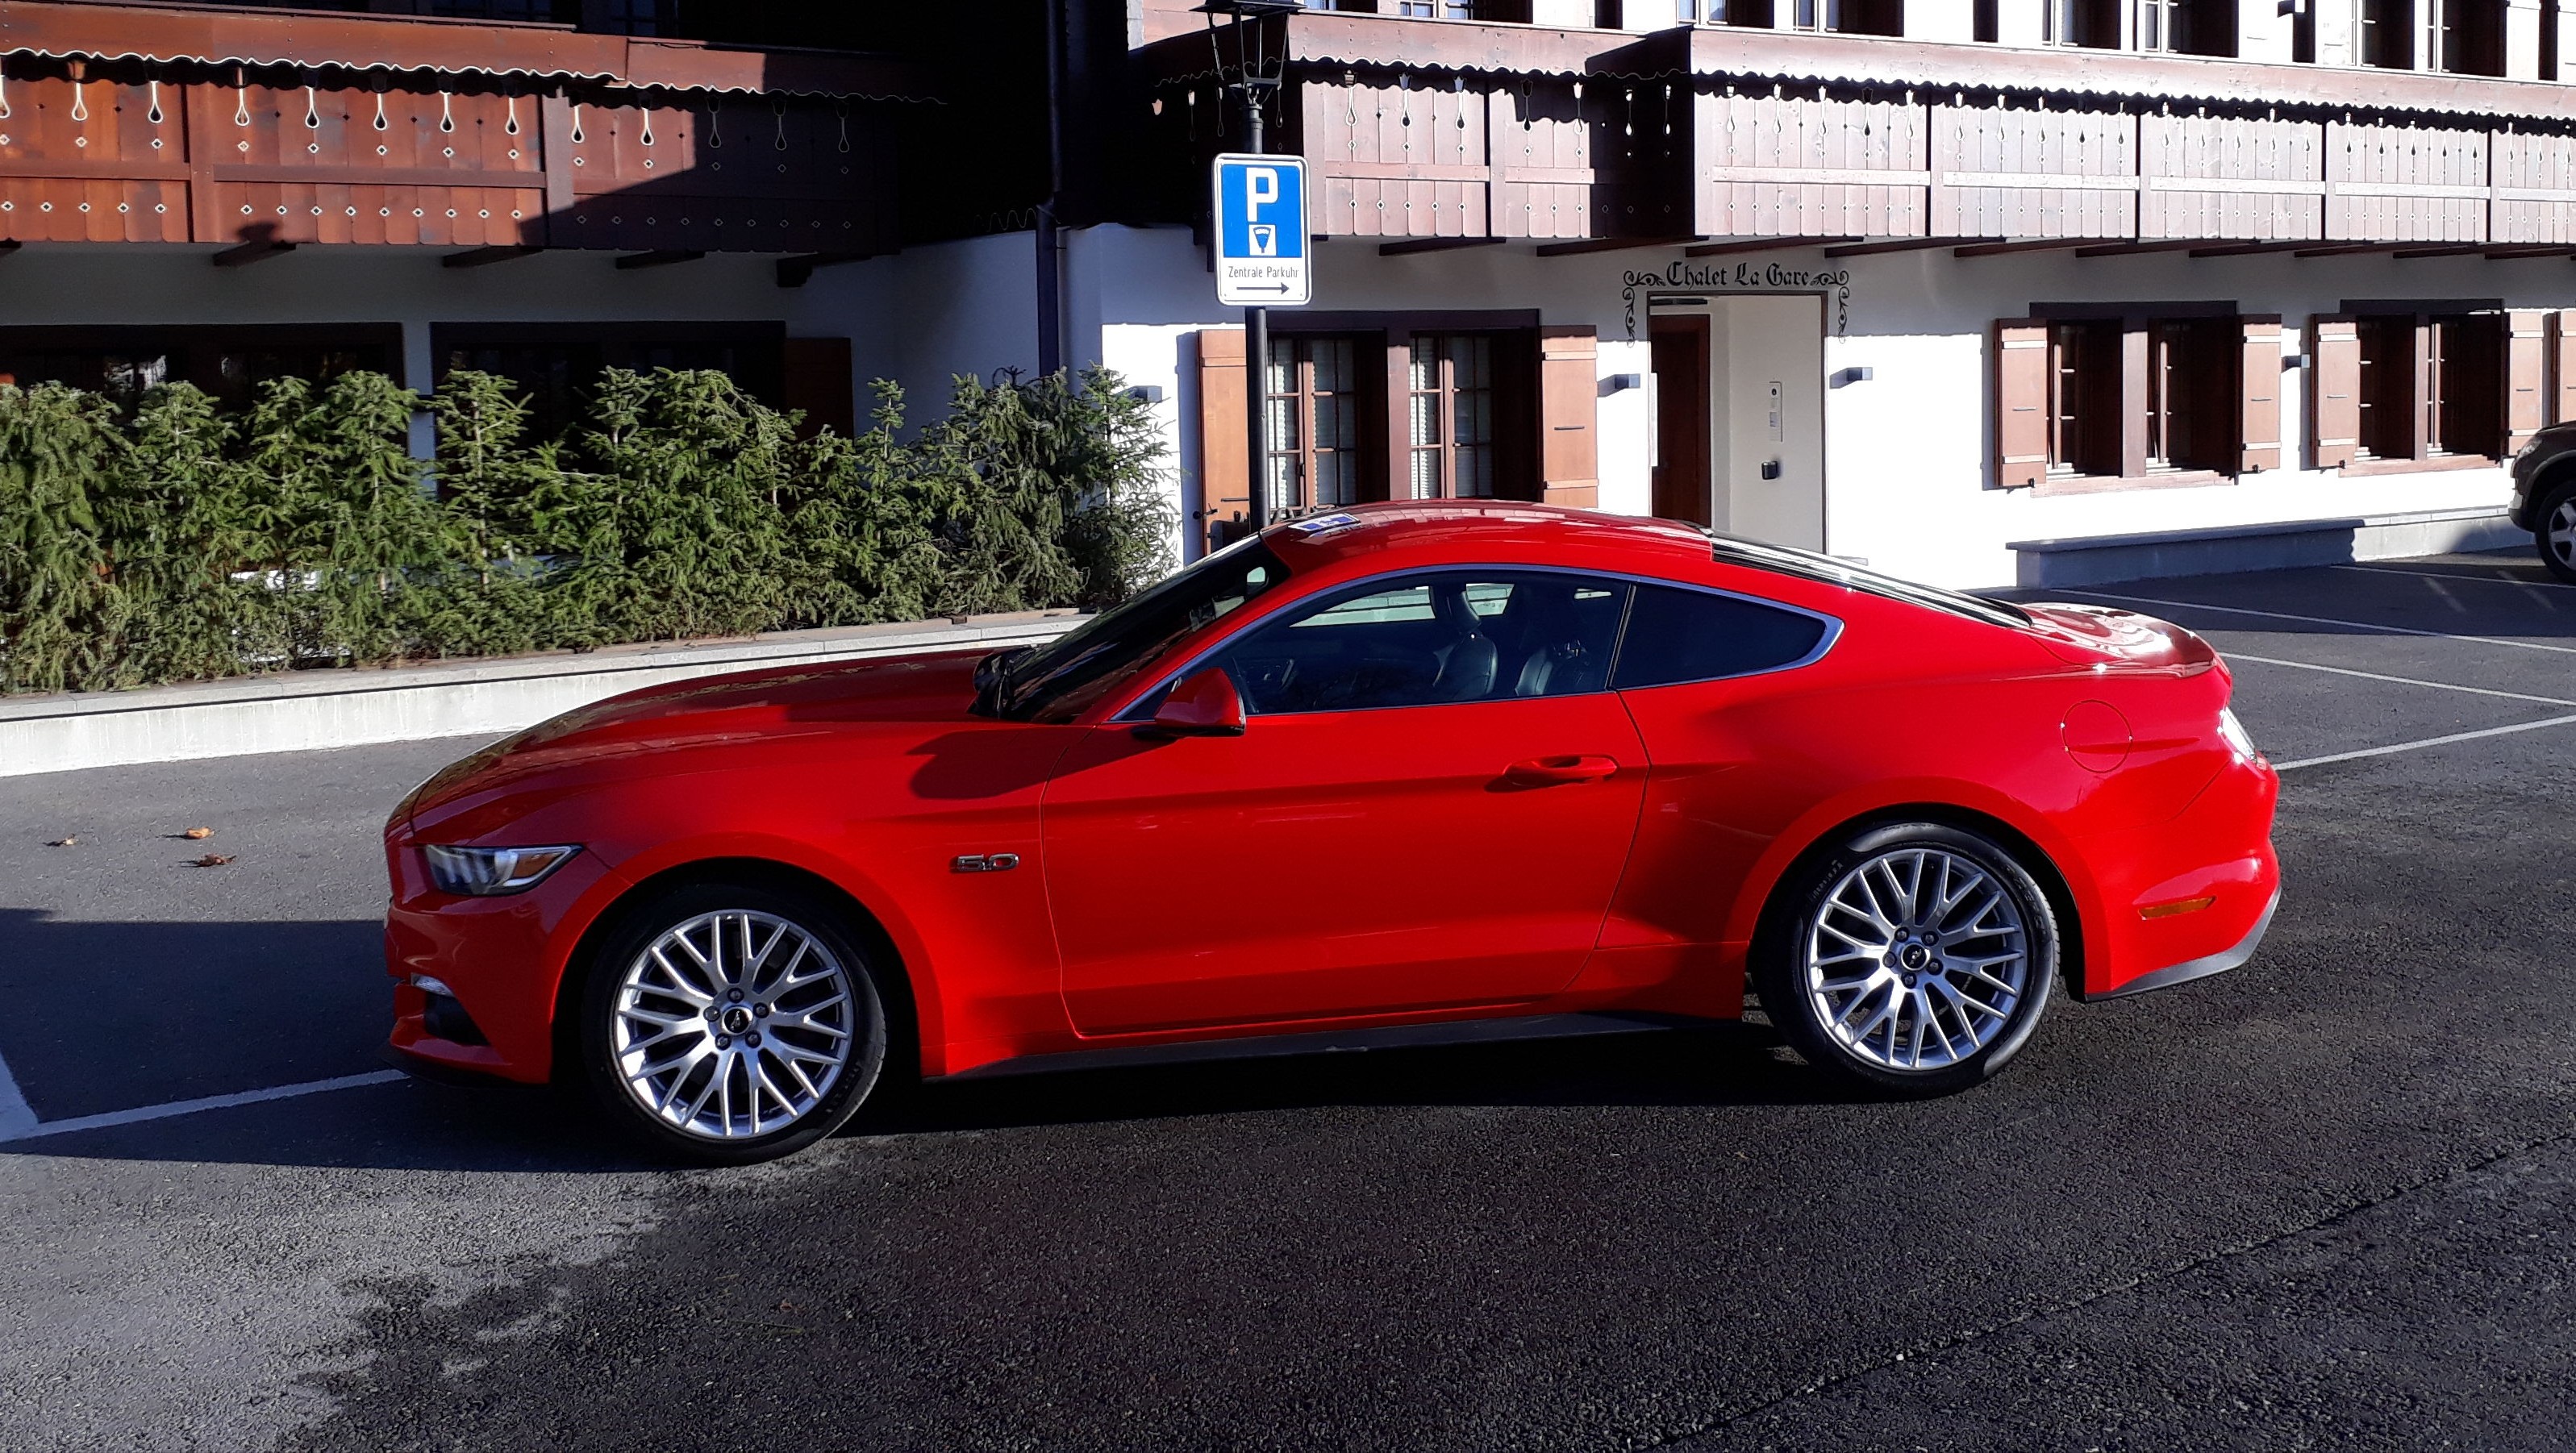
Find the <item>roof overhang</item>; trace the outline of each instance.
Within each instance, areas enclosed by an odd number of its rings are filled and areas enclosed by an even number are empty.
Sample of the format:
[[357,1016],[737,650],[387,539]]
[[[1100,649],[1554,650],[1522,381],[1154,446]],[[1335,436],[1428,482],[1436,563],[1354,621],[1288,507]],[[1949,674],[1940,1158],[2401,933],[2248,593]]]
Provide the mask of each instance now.
[[845,52],[723,46],[693,41],[587,33],[562,25],[286,10],[249,11],[175,4],[107,5],[42,0],[0,0],[0,55],[29,54],[62,59],[518,78],[553,84],[580,82],[635,88],[922,101],[937,99],[934,89],[893,58]]

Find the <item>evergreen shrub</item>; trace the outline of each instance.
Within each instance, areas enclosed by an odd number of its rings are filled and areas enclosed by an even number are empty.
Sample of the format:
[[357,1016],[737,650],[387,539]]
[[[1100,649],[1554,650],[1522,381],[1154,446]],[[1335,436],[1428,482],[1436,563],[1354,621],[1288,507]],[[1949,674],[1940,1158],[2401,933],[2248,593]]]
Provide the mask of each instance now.
[[[150,389],[129,406],[56,384],[0,385],[0,691],[97,690],[249,673],[854,624],[1120,601],[1167,569],[1172,510],[1149,408],[1098,368],[1075,377],[957,381],[946,417],[909,431],[901,390],[880,382],[872,424],[855,436],[799,433],[797,416],[765,406],[717,371],[607,372],[563,438],[535,437],[528,406],[503,378],[460,371],[426,402],[378,374],[269,381],[237,411],[182,383]],[[434,459],[411,457],[410,422],[425,407],[436,425]]]

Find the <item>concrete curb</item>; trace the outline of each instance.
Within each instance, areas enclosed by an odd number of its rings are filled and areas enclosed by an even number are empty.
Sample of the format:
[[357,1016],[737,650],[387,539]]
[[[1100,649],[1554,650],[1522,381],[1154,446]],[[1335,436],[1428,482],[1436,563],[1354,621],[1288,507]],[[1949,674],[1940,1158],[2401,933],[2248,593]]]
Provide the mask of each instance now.
[[2528,534],[2513,527],[2503,510],[2489,506],[2110,536],[2018,541],[2007,546],[2017,554],[2019,587],[2071,587],[2158,578],[2325,565],[2456,552],[2506,549],[2529,540]]
[[964,623],[911,623],[792,633],[716,642],[660,643],[526,657],[448,662],[381,670],[313,671],[113,693],[71,693],[0,699],[0,778],[97,767],[318,749],[453,736],[505,734],[606,697],[668,682],[766,667],[972,647],[992,648],[1050,640],[1080,619],[1073,611],[978,616]]

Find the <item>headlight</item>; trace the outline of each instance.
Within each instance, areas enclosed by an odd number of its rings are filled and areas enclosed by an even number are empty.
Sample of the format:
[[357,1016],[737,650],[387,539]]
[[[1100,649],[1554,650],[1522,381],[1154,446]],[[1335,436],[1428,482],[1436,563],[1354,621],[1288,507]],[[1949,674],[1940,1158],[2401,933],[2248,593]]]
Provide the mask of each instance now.
[[2222,708],[2219,720],[2219,730],[2223,739],[2240,760],[2251,762],[2259,756],[2249,734],[2230,708]]
[[513,847],[491,848],[424,845],[421,849],[434,885],[442,892],[465,896],[501,896],[529,890],[581,850],[576,846]]

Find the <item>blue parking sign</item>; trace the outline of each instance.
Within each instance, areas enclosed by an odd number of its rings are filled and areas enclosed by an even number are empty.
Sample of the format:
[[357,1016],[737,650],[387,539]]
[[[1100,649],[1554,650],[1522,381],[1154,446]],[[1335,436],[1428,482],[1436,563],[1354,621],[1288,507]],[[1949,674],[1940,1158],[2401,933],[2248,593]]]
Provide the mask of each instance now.
[[1311,299],[1304,161],[1294,156],[1227,154],[1215,158],[1216,273],[1219,302],[1235,306],[1300,306]]

